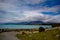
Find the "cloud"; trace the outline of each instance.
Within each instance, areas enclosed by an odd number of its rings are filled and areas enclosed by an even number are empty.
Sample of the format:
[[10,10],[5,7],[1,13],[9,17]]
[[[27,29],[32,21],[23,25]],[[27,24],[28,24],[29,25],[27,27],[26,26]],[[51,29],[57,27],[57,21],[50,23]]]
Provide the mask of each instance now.
[[[51,22],[51,21],[55,22],[59,21],[60,22],[59,20],[60,20],[60,19],[59,19],[60,15],[54,15],[54,16],[49,14],[48,16],[48,14],[44,14],[41,12],[53,12],[55,14],[60,10],[60,5],[52,6],[54,7],[49,7],[41,5],[36,5],[37,4],[41,3],[39,4],[43,3],[43,4],[48,0],[36,0],[38,1],[34,0],[0,0],[0,23],[11,22],[23,22],[27,21],[25,22],[34,21],[40,21],[47,22]],[[27,6],[30,4],[32,4],[32,6]],[[35,7],[34,5],[35,5],[37,6]],[[32,8],[33,5],[34,7]],[[50,5],[50,4],[49,3],[49,5]],[[53,20],[54,20],[55,21],[53,21]]]
[[47,1],[45,0],[22,0],[28,4],[36,4],[41,3]]
[[45,12],[56,12],[60,10],[60,5],[56,5],[56,6],[50,8],[45,6],[43,6],[40,8],[39,9],[35,9],[36,11]]
[[56,23],[60,23],[60,15],[57,15],[53,17],[46,20],[45,21],[45,22]]

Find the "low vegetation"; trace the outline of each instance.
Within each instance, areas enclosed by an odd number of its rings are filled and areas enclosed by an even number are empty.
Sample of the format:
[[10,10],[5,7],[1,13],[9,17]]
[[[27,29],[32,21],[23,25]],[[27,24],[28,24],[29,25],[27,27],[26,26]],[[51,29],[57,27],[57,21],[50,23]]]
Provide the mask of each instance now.
[[16,34],[16,37],[21,40],[60,40],[60,30],[58,29],[52,29],[50,30],[44,31],[37,33],[27,34],[21,35],[23,34]]

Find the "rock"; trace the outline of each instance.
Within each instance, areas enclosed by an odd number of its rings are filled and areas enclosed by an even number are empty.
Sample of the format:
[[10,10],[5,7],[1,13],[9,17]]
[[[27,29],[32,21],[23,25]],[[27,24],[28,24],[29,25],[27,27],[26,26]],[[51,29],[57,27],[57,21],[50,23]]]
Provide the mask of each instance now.
[[58,35],[57,33],[56,37],[60,37],[59,33]]

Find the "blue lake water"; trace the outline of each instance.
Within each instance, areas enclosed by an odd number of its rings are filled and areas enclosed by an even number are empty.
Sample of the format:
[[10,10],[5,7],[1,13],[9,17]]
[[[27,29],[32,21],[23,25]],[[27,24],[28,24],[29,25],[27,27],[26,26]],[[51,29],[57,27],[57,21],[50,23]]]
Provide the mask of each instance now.
[[51,28],[53,26],[49,25],[0,25],[0,29],[6,29],[4,28],[15,29],[26,29],[37,28],[42,27],[47,28]]

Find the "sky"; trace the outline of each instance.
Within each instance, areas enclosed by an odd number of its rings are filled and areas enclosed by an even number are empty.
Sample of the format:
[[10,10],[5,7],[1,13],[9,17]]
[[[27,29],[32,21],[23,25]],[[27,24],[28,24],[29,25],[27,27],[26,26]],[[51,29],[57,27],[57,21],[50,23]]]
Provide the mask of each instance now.
[[47,22],[56,23],[60,23],[60,0],[0,0],[0,23],[9,23],[10,21],[10,23],[23,22],[37,21],[41,21],[46,23]]

